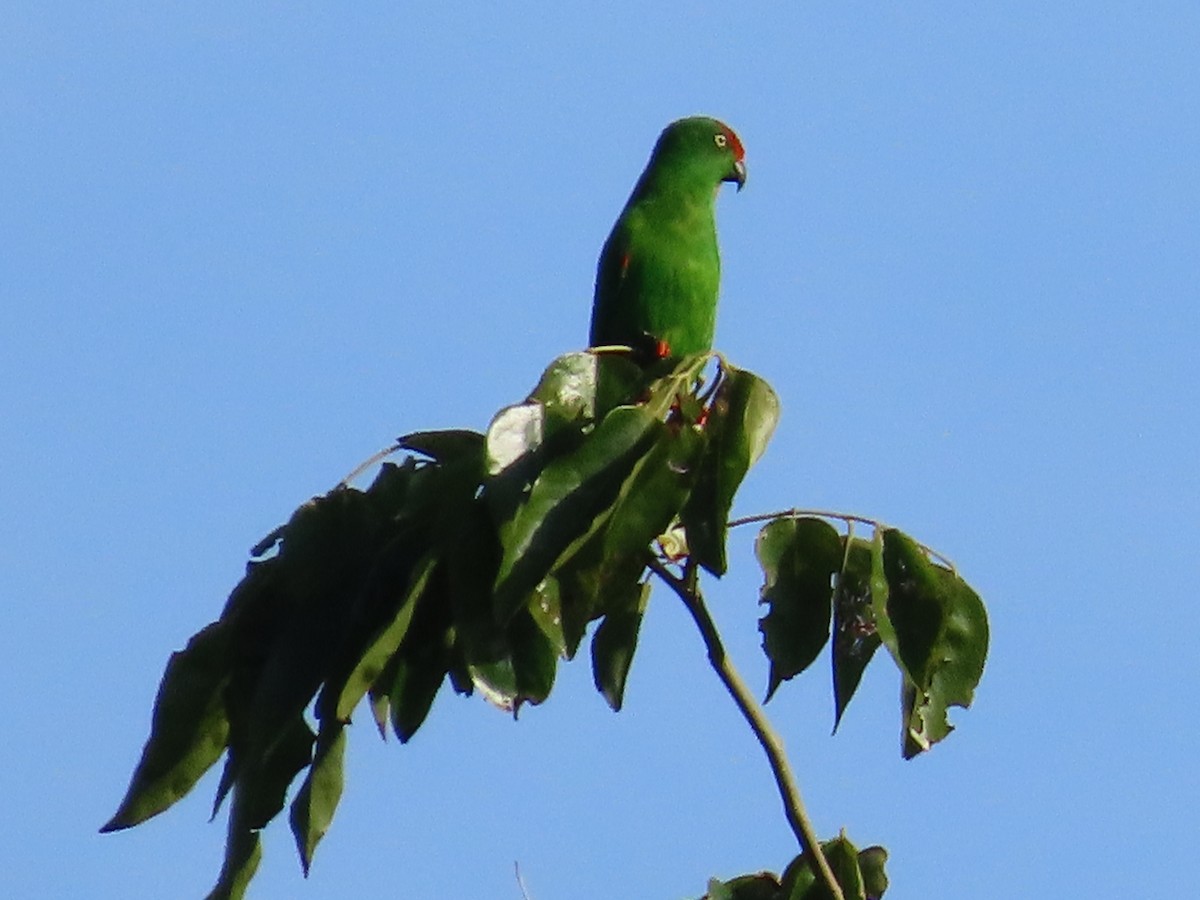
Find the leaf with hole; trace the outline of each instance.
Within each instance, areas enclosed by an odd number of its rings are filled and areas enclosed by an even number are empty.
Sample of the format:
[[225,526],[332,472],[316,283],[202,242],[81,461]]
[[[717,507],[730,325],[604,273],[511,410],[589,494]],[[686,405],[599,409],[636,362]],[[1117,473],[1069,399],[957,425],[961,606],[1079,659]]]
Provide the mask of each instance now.
[[912,758],[947,736],[953,729],[947,718],[948,706],[968,707],[983,672],[988,646],[988,624],[986,611],[977,594],[954,571],[931,562],[913,539],[891,528],[882,533],[882,563],[887,583],[886,615],[891,627],[879,633],[905,673],[905,758]]
[[863,672],[881,643],[875,620],[872,590],[872,543],[847,536],[843,538],[843,546],[849,544],[841,571],[837,575],[833,597],[833,628],[832,651],[833,685],[835,709],[835,731],[861,680]]

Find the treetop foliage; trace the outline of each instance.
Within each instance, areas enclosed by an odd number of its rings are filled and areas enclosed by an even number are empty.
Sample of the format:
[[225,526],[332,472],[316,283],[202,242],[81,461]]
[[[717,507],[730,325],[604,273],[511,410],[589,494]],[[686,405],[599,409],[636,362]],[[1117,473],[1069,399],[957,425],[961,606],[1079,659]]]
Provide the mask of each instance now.
[[[501,409],[486,431],[424,431],[404,436],[365,490],[345,483],[299,507],[285,524],[259,543],[220,616],[170,657],[155,702],[151,732],[124,799],[104,832],[133,827],[173,805],[224,755],[213,812],[231,797],[226,858],[210,898],[241,897],[261,858],[259,831],[281,812],[294,782],[290,821],[305,872],[332,819],[342,791],[346,727],[364,699],[381,734],[391,730],[403,744],[418,731],[445,681],[459,694],[478,693],[513,715],[550,697],[559,659],[573,659],[591,628],[590,654],[596,688],[619,711],[655,574],[699,595],[699,569],[718,577],[727,570],[726,533],[735,492],[771,437],[780,412],[777,395],[761,378],[706,353],[642,368],[618,353],[578,352],[553,360],[525,402]],[[918,754],[950,734],[947,707],[969,705],[983,669],[988,638],[986,613],[978,597],[957,574],[900,531],[875,525],[869,538],[841,532],[825,518],[788,512],[766,516],[755,549],[763,574],[763,646],[771,665],[767,698],[830,647],[836,720],[840,721],[871,658],[882,645],[902,674],[905,757]],[[763,875],[708,886],[711,898],[825,897],[809,847],[779,877]],[[886,887],[881,847],[859,852],[843,837],[821,846],[846,896],[875,897]]]

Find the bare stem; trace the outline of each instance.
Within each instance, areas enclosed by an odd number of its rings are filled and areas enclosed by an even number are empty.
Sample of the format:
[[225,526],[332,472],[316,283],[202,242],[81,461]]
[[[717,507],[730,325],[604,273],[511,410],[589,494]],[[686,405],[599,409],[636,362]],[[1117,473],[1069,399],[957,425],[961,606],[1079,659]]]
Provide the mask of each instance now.
[[338,487],[347,487],[359,476],[368,469],[391,455],[404,446],[402,443],[398,442],[385,449],[380,451],[361,463],[350,473],[341,480]]
[[530,896],[520,870],[519,862],[514,861],[514,867],[515,875],[523,900],[531,900]]
[[[842,520],[848,524],[856,522],[869,525],[877,529],[886,529],[891,527],[881,521],[854,514],[828,510],[813,510],[797,508],[792,508],[771,513],[756,514],[732,520],[727,523],[728,528],[785,518],[813,517]],[[918,542],[917,546],[928,556],[943,563],[953,572],[957,572],[955,564],[947,557],[933,548]]]
[[689,561],[681,578],[657,560],[651,560],[650,567],[680,598],[695,622],[705,643],[710,663],[766,753],[784,807],[785,815],[803,851],[810,854],[822,879],[834,900],[844,900],[844,895],[822,851],[819,839],[808,816],[786,756],[783,743],[728,656],[715,624],[708,611],[699,588],[695,564]]

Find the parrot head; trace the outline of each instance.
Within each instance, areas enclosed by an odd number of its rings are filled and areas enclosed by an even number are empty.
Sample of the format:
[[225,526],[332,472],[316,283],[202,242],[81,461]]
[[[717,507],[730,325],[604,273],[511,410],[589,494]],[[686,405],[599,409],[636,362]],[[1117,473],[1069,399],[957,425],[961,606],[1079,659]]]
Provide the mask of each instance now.
[[685,170],[696,176],[710,180],[716,187],[725,182],[736,183],[739,192],[745,184],[746,174],[743,146],[735,131],[717,119],[697,116],[678,120],[667,126],[660,136],[652,153],[650,169],[677,171]]

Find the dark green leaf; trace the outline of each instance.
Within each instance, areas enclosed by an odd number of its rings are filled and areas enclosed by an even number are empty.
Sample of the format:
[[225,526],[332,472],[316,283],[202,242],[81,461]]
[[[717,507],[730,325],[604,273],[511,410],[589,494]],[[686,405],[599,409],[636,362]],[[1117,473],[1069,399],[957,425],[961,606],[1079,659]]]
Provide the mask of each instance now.
[[475,431],[464,429],[416,432],[405,435],[398,440],[399,447],[421,453],[440,463],[445,463],[466,457],[479,458],[484,450],[485,435]]
[[514,699],[514,713],[524,703],[541,704],[549,696],[555,679],[559,655],[552,641],[544,634],[526,609],[512,618],[508,628],[509,641],[512,648],[513,665],[518,694]]
[[[391,525],[377,507],[377,497],[354,489],[339,488],[300,507],[283,530],[279,555],[270,561],[276,567],[274,580],[277,608],[270,638],[249,640],[239,618],[239,652],[242,658],[261,660],[257,665],[244,667],[234,687],[238,693],[247,692],[248,707],[230,706],[236,737],[246,737],[249,755],[260,756],[290,720],[305,710],[323,681],[328,678],[342,648],[344,634],[353,620],[350,611],[355,610],[381,543]],[[237,733],[239,721],[246,725],[245,735]]]
[[844,835],[821,845],[823,851],[837,882],[842,888],[845,900],[865,900],[865,892],[858,860],[859,853],[856,847]]
[[[859,863],[859,853],[852,843],[843,836],[821,843],[821,849],[846,900],[866,900]],[[782,875],[780,896],[786,900],[828,900],[832,896],[818,872],[811,855],[806,852],[795,858]]]
[[217,883],[207,896],[205,900],[241,900],[245,895],[246,889],[256,871],[261,860],[262,850],[259,832],[241,829],[234,831],[232,821],[227,841],[225,858]]
[[[905,759],[919,754],[950,733],[947,711],[949,706],[969,707],[984,668],[988,643],[988,625],[985,607],[972,589],[950,569],[932,563],[910,538],[894,529],[883,533],[883,565],[888,584],[886,610],[895,645],[888,644],[906,676],[905,727]],[[881,629],[880,633],[886,644],[891,635]]]
[[223,697],[231,672],[229,628],[224,622],[211,623],[194,636],[185,649],[171,654],[155,702],[150,734],[124,799],[115,815],[100,831],[109,832],[133,826],[164,810],[190,791],[202,774],[216,762],[228,742],[229,725]]
[[569,655],[573,655],[588,622],[604,614],[610,607],[609,597],[618,603],[635,592],[651,555],[651,543],[664,532],[677,515],[695,478],[696,464],[704,445],[703,435],[694,427],[673,423],[660,429],[658,438],[648,453],[639,460],[622,486],[609,514],[555,575],[560,579],[563,626]]
[[346,739],[344,727],[338,722],[323,728],[318,736],[315,754],[307,776],[291,807],[290,821],[304,872],[308,873],[315,848],[328,829],[341,796],[343,785],[343,762]]
[[[386,652],[403,625],[403,608],[420,566],[447,552],[447,548],[460,548],[462,525],[476,503],[474,495],[478,487],[482,462],[478,448],[450,462],[436,465],[424,464],[412,470],[403,493],[393,495],[400,504],[388,511],[390,524],[386,543],[377,542],[375,551],[356,578],[361,583],[354,604],[342,610],[341,640],[316,708],[319,719],[337,718],[342,691],[374,643],[382,638],[385,642],[367,663],[373,669],[390,656]],[[361,670],[357,677],[370,673]]]
[[692,558],[719,577],[727,568],[725,545],[728,518],[734,496],[748,470],[765,450],[779,418],[779,400],[771,386],[752,373],[726,366],[725,377],[712,402],[707,424],[709,446],[701,463],[699,477],[682,515]]
[[665,531],[677,516],[695,481],[698,461],[704,449],[704,438],[697,428],[685,425],[671,425],[660,430],[657,441],[648,453],[639,460],[620,490],[611,515],[605,524],[602,537],[601,589],[606,589],[610,583],[624,587],[628,578],[638,578],[645,567],[651,543]]
[[438,690],[445,678],[446,670],[437,665],[427,664],[424,658],[407,654],[398,657],[390,690],[391,716],[392,727],[398,739],[406,744],[415,734],[427,717]]
[[845,566],[837,577],[834,593],[832,659],[835,708],[835,731],[860,682],[864,670],[881,643],[876,627],[872,595],[872,543],[846,537],[842,544],[849,542],[849,551],[845,556]]
[[457,530],[440,543],[439,550],[445,564],[443,571],[456,635],[455,640],[469,660],[474,661],[497,658],[506,642],[503,627],[495,615],[492,590],[499,562],[500,546],[495,530],[484,504],[476,502],[464,510],[457,522]]
[[471,662],[468,667],[473,685],[486,700],[497,708],[506,712],[513,712],[517,707],[517,702],[521,692],[518,686],[511,651],[498,657]]
[[302,717],[297,717],[283,728],[264,756],[247,759],[240,767],[234,790],[234,806],[231,818],[250,830],[261,829],[283,809],[287,789],[298,773],[310,764],[315,736]]
[[527,602],[530,593],[574,542],[586,534],[597,518],[611,507],[625,478],[649,447],[662,423],[652,418],[643,407],[617,407],[600,424],[586,442],[575,451],[550,461],[537,478],[526,502],[502,533],[503,552],[495,587],[496,611],[503,622]]
[[[239,769],[240,755],[232,746],[227,754],[218,785],[214,795],[214,799],[210,815],[210,821],[215,820],[224,801],[235,784]],[[241,745],[245,746],[245,740],[241,740]]]
[[843,555],[841,538],[831,524],[815,518],[773,520],[761,530],[756,543],[756,553],[765,576],[760,599],[771,608],[760,621],[764,649],[771,662],[767,699],[771,697],[781,682],[791,678],[811,665],[829,638],[833,576],[841,567]]
[[558,654],[552,642],[543,632],[526,608],[511,619],[500,638],[492,647],[492,655],[478,656],[470,663],[469,669],[474,685],[486,699],[498,708],[516,714],[524,703],[539,704],[547,698],[552,688],[557,668]]
[[650,584],[633,584],[621,600],[612,602],[607,613],[595,633],[592,644],[593,677],[596,686],[614,711],[620,711],[628,673],[637,644],[640,627],[650,593]]
[[402,508],[407,494],[418,471],[424,471],[425,465],[419,465],[413,457],[406,457],[401,464],[386,462],[382,464],[378,473],[366,493],[382,516],[393,518],[398,510]]
[[435,578],[431,590],[422,597],[402,643],[380,679],[386,684],[391,707],[391,722],[398,739],[403,743],[409,741],[425,720],[440,687],[453,663],[454,613],[449,600],[441,590],[443,579]]
[[[227,837],[225,858],[217,884],[210,894],[209,898],[241,898],[258,865],[261,855],[258,833],[282,809],[287,789],[297,774],[311,762],[314,735],[299,716],[289,724],[264,756],[247,760],[236,767],[237,777]],[[236,748],[230,747],[231,756]]]
[[387,732],[387,725],[390,708],[387,690],[390,689],[391,681],[386,667],[379,679],[372,685],[368,692],[368,699],[373,719],[381,738],[386,740]]
[[396,651],[405,636],[420,598],[425,591],[437,560],[431,557],[426,557],[414,571],[407,591],[391,619],[373,638],[366,646],[354,667],[346,678],[338,694],[335,709],[335,716],[338,721],[348,721],[351,713],[362,697],[379,676],[387,662]]
[[767,872],[739,876],[726,882],[721,882],[716,879],[711,880],[708,888],[709,892],[703,900],[779,900],[780,883],[776,876]]
[[888,854],[887,850],[880,846],[873,846],[860,851],[858,857],[859,867],[862,874],[864,889],[867,900],[879,900],[885,893],[889,883],[885,870]]

